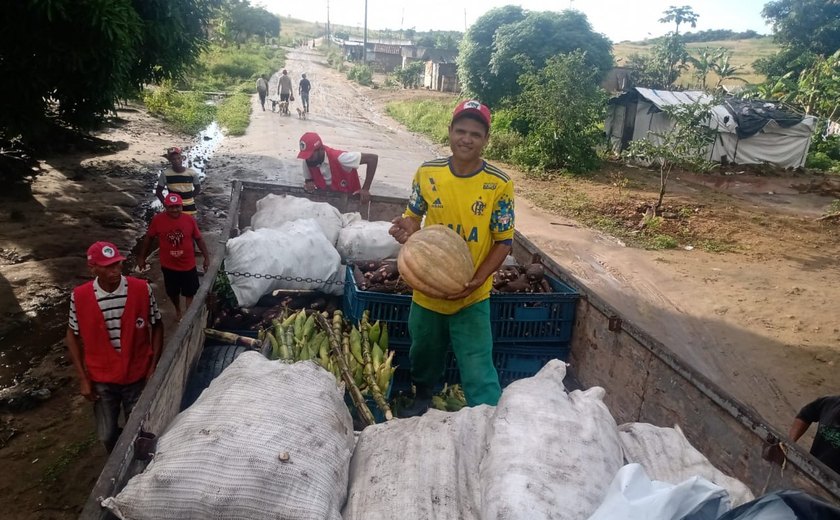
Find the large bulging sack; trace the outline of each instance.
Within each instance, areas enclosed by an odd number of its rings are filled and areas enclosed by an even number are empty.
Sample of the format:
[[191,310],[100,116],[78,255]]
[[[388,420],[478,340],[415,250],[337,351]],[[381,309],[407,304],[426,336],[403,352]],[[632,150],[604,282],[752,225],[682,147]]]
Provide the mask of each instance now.
[[255,230],[263,228],[278,228],[286,223],[302,219],[314,219],[319,225],[321,230],[331,244],[335,245],[344,222],[341,214],[338,209],[328,203],[312,201],[308,199],[286,195],[269,194],[256,202],[256,211],[251,220],[251,227]]
[[276,289],[304,289],[319,290],[328,294],[343,294],[343,286],[335,282],[342,282],[345,273],[341,265],[341,259],[335,248],[320,231],[319,225],[311,219],[288,222],[275,229],[266,228],[246,231],[240,236],[228,240],[226,246],[225,271],[256,274],[306,278],[320,281],[293,281],[232,275],[228,275],[234,293],[240,306],[249,307],[255,305],[262,296]]
[[682,482],[691,477],[701,477],[727,490],[733,507],[753,500],[754,496],[747,486],[738,480],[728,476],[713,466],[705,456],[691,445],[679,428],[664,428],[645,423],[626,423],[619,426],[619,436],[623,448],[625,460],[629,463],[637,463],[643,466],[651,479],[674,484]]
[[343,511],[343,520],[417,520],[440,519],[481,520],[480,507],[479,465],[486,446],[486,430],[495,408],[484,405],[473,408],[465,408],[454,414],[431,409],[421,417],[391,421],[365,428],[360,435],[351,463],[348,499]]
[[488,432],[488,450],[480,466],[482,519],[528,520],[555,519],[582,520],[592,514],[601,503],[614,476],[623,464],[616,423],[602,400],[604,392],[600,387],[566,393],[563,383],[567,366],[560,360],[551,360],[536,376],[514,382],[505,389],[498,404]]
[[354,444],[352,421],[334,377],[311,361],[289,364],[267,360],[256,352],[246,352],[239,356],[201,395],[194,405],[178,415],[169,429],[158,441],[155,457],[143,473],[133,478],[117,496],[104,500],[102,504],[122,519],[181,520],[191,518],[318,520],[339,520],[341,507],[346,497],[349,463]]
[[336,245],[336,248],[344,261],[377,260],[382,260],[390,258],[396,258],[399,252],[400,245],[389,233],[392,223],[383,221],[357,221],[347,225],[340,231]]

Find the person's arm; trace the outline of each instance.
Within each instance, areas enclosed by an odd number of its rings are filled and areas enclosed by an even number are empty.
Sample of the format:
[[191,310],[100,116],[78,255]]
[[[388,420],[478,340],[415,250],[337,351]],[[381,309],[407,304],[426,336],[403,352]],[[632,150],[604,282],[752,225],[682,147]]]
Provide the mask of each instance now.
[[144,271],[146,267],[146,259],[149,249],[151,245],[152,237],[149,233],[152,231],[151,226],[146,235],[145,235],[138,252],[137,259],[137,267],[139,271]]
[[364,184],[362,186],[362,190],[369,191],[373,181],[378,163],[378,155],[369,153],[361,153],[360,165],[366,165],[366,172]]
[[812,423],[805,421],[797,417],[791,426],[788,434],[790,439],[795,442],[805,433]]
[[76,335],[74,330],[68,326],[65,336],[65,342],[72,362],[76,370],[80,385],[80,394],[86,399],[90,401],[96,401],[98,396],[88,375],[84,365],[84,361],[83,346],[80,337]]
[[155,190],[155,194],[157,198],[161,203],[162,205],[164,202],[164,196],[163,194],[164,186],[158,184]]
[[512,248],[509,241],[495,242],[494,244],[486,257],[476,270],[471,280],[465,284],[463,291],[457,294],[446,297],[450,300],[456,300],[464,298],[470,295],[478,288],[485,283],[488,277],[492,276],[501,266],[506,258],[510,253]]
[[410,236],[421,228],[421,222],[428,209],[428,205],[423,196],[421,191],[420,170],[418,170],[413,180],[409,202],[403,215],[392,220],[392,225],[389,232],[399,244],[404,244]]
[[193,175],[193,179],[194,197],[196,197],[200,194],[201,190],[201,185],[200,178],[198,172],[194,171],[192,171]]
[[196,239],[196,243],[203,256],[203,268],[204,272],[207,272],[209,268],[210,258],[210,254],[205,241],[202,236],[199,235]]
[[153,359],[146,377],[147,381],[152,376],[160,359],[162,353],[164,333],[164,326],[162,320],[158,319],[152,326],[151,337],[151,342],[153,353]]

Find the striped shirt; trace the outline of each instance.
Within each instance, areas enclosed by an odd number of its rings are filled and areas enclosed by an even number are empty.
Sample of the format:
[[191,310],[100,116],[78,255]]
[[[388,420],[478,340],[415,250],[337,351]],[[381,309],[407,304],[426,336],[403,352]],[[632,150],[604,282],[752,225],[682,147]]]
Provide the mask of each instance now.
[[[103,315],[111,343],[116,350],[120,351],[121,320],[127,299],[128,282],[123,275],[119,286],[114,292],[110,293],[101,288],[97,278],[93,284],[96,298]],[[148,285],[150,304],[149,324],[154,324],[162,318],[150,285]],[[71,292],[69,326],[75,334],[79,335],[74,292]]]
[[182,197],[183,205],[183,212],[190,215],[196,214],[195,193],[195,187],[200,185],[199,176],[197,172],[190,168],[186,168],[183,172],[175,172],[171,166],[159,174],[158,186],[165,187],[171,192],[177,193]]

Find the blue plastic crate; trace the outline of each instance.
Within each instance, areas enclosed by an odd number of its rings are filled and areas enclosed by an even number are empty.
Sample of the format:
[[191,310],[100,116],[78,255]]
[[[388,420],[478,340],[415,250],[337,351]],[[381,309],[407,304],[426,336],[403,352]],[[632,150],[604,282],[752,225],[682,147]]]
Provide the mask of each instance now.
[[548,293],[508,294],[502,293],[492,294],[490,300],[490,318],[494,343],[562,343],[570,341],[573,327],[576,306],[579,295],[575,290],[559,280],[546,276],[554,292]]
[[361,320],[364,311],[369,309],[371,322],[380,321],[387,323],[388,327],[389,342],[400,341],[409,342],[408,320],[411,304],[411,295],[401,295],[359,290],[355,283],[353,275],[353,266],[349,265],[346,268],[346,283],[344,293],[344,312],[347,318],[354,322]]

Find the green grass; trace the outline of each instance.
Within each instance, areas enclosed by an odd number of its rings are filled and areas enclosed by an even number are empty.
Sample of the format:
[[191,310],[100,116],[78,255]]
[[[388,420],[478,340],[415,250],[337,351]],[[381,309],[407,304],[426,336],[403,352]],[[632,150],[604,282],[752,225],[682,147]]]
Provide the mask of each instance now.
[[234,136],[243,135],[248,127],[251,110],[251,99],[248,94],[238,93],[224,99],[218,106],[216,116],[219,123],[222,128],[226,129],[228,134]]
[[42,478],[42,482],[47,483],[53,483],[58,481],[67,469],[84,457],[93,445],[97,443],[96,436],[92,434],[84,440],[68,445],[54,462],[47,467]]
[[[764,82],[765,77],[755,72],[751,66],[756,59],[766,57],[773,54],[780,49],[771,36],[767,37],[743,40],[729,40],[691,43],[687,44],[690,53],[696,56],[698,49],[705,47],[712,48],[725,48],[732,53],[731,65],[744,67],[743,71],[738,75],[751,84]],[[614,44],[613,51],[617,65],[624,65],[628,56],[635,53],[644,54],[650,52],[653,44],[645,42],[623,42]],[[696,82],[689,69],[680,76],[677,83],[687,87],[693,86]],[[714,74],[710,74],[706,81],[713,85],[717,82],[717,78]],[[743,85],[738,81],[728,80],[723,83],[728,86]]]
[[[203,53],[198,62],[176,86],[166,81],[161,86],[145,89],[142,98],[151,113],[169,123],[177,130],[194,135],[217,118],[230,135],[242,135],[248,127],[250,113],[250,102],[249,95],[255,92],[255,80],[262,74],[269,76],[281,68],[285,62],[285,51],[255,44],[244,44],[239,47],[212,45]],[[217,106],[207,104],[206,92],[232,93]]]
[[423,100],[421,101],[396,101],[387,104],[386,110],[389,115],[407,127],[411,131],[424,134],[437,143],[446,143],[448,139],[448,127],[451,117],[451,105],[431,100]]

